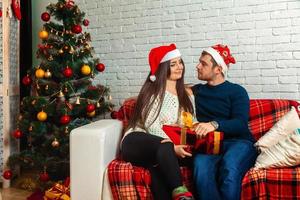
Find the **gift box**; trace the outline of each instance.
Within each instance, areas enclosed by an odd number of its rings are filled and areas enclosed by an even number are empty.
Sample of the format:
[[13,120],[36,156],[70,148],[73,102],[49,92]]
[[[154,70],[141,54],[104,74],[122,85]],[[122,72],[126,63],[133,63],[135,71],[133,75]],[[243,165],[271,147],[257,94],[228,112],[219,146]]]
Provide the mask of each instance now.
[[208,154],[214,154],[216,155],[221,153],[222,151],[222,143],[224,136],[223,132],[214,131],[207,134],[205,138],[201,139],[197,139],[195,131],[189,128],[182,127],[170,125],[163,125],[162,129],[169,137],[175,145],[184,144],[189,146],[192,152],[196,152]]
[[70,200],[70,180],[68,177],[64,182],[63,184],[57,183],[54,184],[53,187],[46,191],[45,190],[44,200]]

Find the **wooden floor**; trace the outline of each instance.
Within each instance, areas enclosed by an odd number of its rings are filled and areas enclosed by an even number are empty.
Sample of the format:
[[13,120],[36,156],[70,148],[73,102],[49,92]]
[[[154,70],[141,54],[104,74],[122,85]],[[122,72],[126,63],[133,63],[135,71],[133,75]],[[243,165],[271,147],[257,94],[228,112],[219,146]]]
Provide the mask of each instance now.
[[12,188],[2,189],[2,188],[0,189],[2,196],[2,200],[26,200],[29,195],[30,197],[31,192],[23,190]]

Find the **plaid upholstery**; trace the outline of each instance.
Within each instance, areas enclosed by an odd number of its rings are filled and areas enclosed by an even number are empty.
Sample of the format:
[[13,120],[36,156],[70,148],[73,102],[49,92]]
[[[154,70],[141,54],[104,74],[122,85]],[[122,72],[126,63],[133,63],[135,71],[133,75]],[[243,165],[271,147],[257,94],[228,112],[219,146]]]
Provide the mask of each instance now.
[[[149,171],[141,167],[134,166],[127,162],[121,160],[115,159],[109,164],[108,169],[108,175],[112,193],[114,200],[122,200],[126,199],[135,200],[139,199],[142,200],[151,200],[153,199],[150,188],[151,180]],[[192,177],[192,170],[186,167],[181,167],[181,173],[183,178],[183,182],[191,192],[193,190]]]
[[242,183],[242,189],[241,200],[277,200],[281,199],[288,200],[293,200],[300,199],[300,166],[293,168],[271,169],[262,169],[258,170],[250,169],[245,176]]
[[[249,170],[243,179],[241,199],[245,200],[256,199],[262,200],[289,199],[300,199],[300,166],[292,168],[274,169]],[[149,185],[151,184],[151,178],[148,171],[140,167],[133,166],[129,163],[119,160],[114,160],[109,164],[108,169],[109,179],[114,199],[118,200],[121,199],[138,199],[138,195],[140,199],[152,199]],[[256,141],[273,126],[283,115],[289,111],[291,106],[295,106],[300,116],[300,108],[299,103],[295,101],[274,99],[254,99],[250,101],[250,106],[249,127]],[[128,121],[135,105],[136,98],[132,98],[125,101],[123,105],[118,112],[120,117],[119,119],[123,121],[124,127],[128,126]],[[181,171],[184,183],[193,192],[192,174],[192,170],[182,166]]]

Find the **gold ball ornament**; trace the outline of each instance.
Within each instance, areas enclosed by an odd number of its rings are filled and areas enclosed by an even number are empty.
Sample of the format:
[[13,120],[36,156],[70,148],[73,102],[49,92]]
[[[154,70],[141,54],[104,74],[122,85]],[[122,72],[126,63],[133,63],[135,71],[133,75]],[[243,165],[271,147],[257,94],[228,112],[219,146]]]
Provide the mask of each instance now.
[[43,40],[46,40],[48,38],[49,34],[46,30],[43,30],[39,32],[39,38]]
[[61,49],[57,52],[60,54],[63,54],[64,53],[63,49]]
[[35,76],[38,78],[44,78],[45,72],[43,69],[37,69],[35,73]]
[[81,68],[81,73],[84,75],[89,75],[91,73],[91,69],[90,66],[86,65],[83,65]]
[[50,69],[47,69],[44,75],[45,78],[51,78],[52,77],[52,73],[48,70]]
[[40,111],[37,115],[37,119],[40,121],[45,121],[47,118],[47,113],[43,111]]
[[58,147],[59,147],[60,144],[58,140],[55,138],[53,142],[51,143],[52,147],[55,147],[53,148]]
[[96,113],[97,112],[93,111],[91,112],[87,112],[87,116],[90,117],[94,117]]

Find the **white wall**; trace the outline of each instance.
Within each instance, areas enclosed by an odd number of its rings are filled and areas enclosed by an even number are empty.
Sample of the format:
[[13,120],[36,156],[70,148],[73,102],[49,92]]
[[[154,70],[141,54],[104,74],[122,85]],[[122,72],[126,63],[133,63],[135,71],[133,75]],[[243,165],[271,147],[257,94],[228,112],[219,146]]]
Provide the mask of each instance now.
[[97,76],[96,81],[108,85],[111,89],[113,99],[115,103],[120,103],[123,99],[137,94],[149,71],[147,55],[150,49],[155,46],[175,42],[182,53],[186,66],[186,83],[197,83],[195,67],[202,49],[217,43],[229,44],[238,63],[231,66],[229,73],[228,80],[241,84],[246,88],[251,98],[284,98],[300,100],[300,0],[294,0],[155,0],[76,0],[76,2],[87,15],[90,25],[87,31],[92,33],[92,45],[95,49],[97,55],[107,67],[105,73]]

